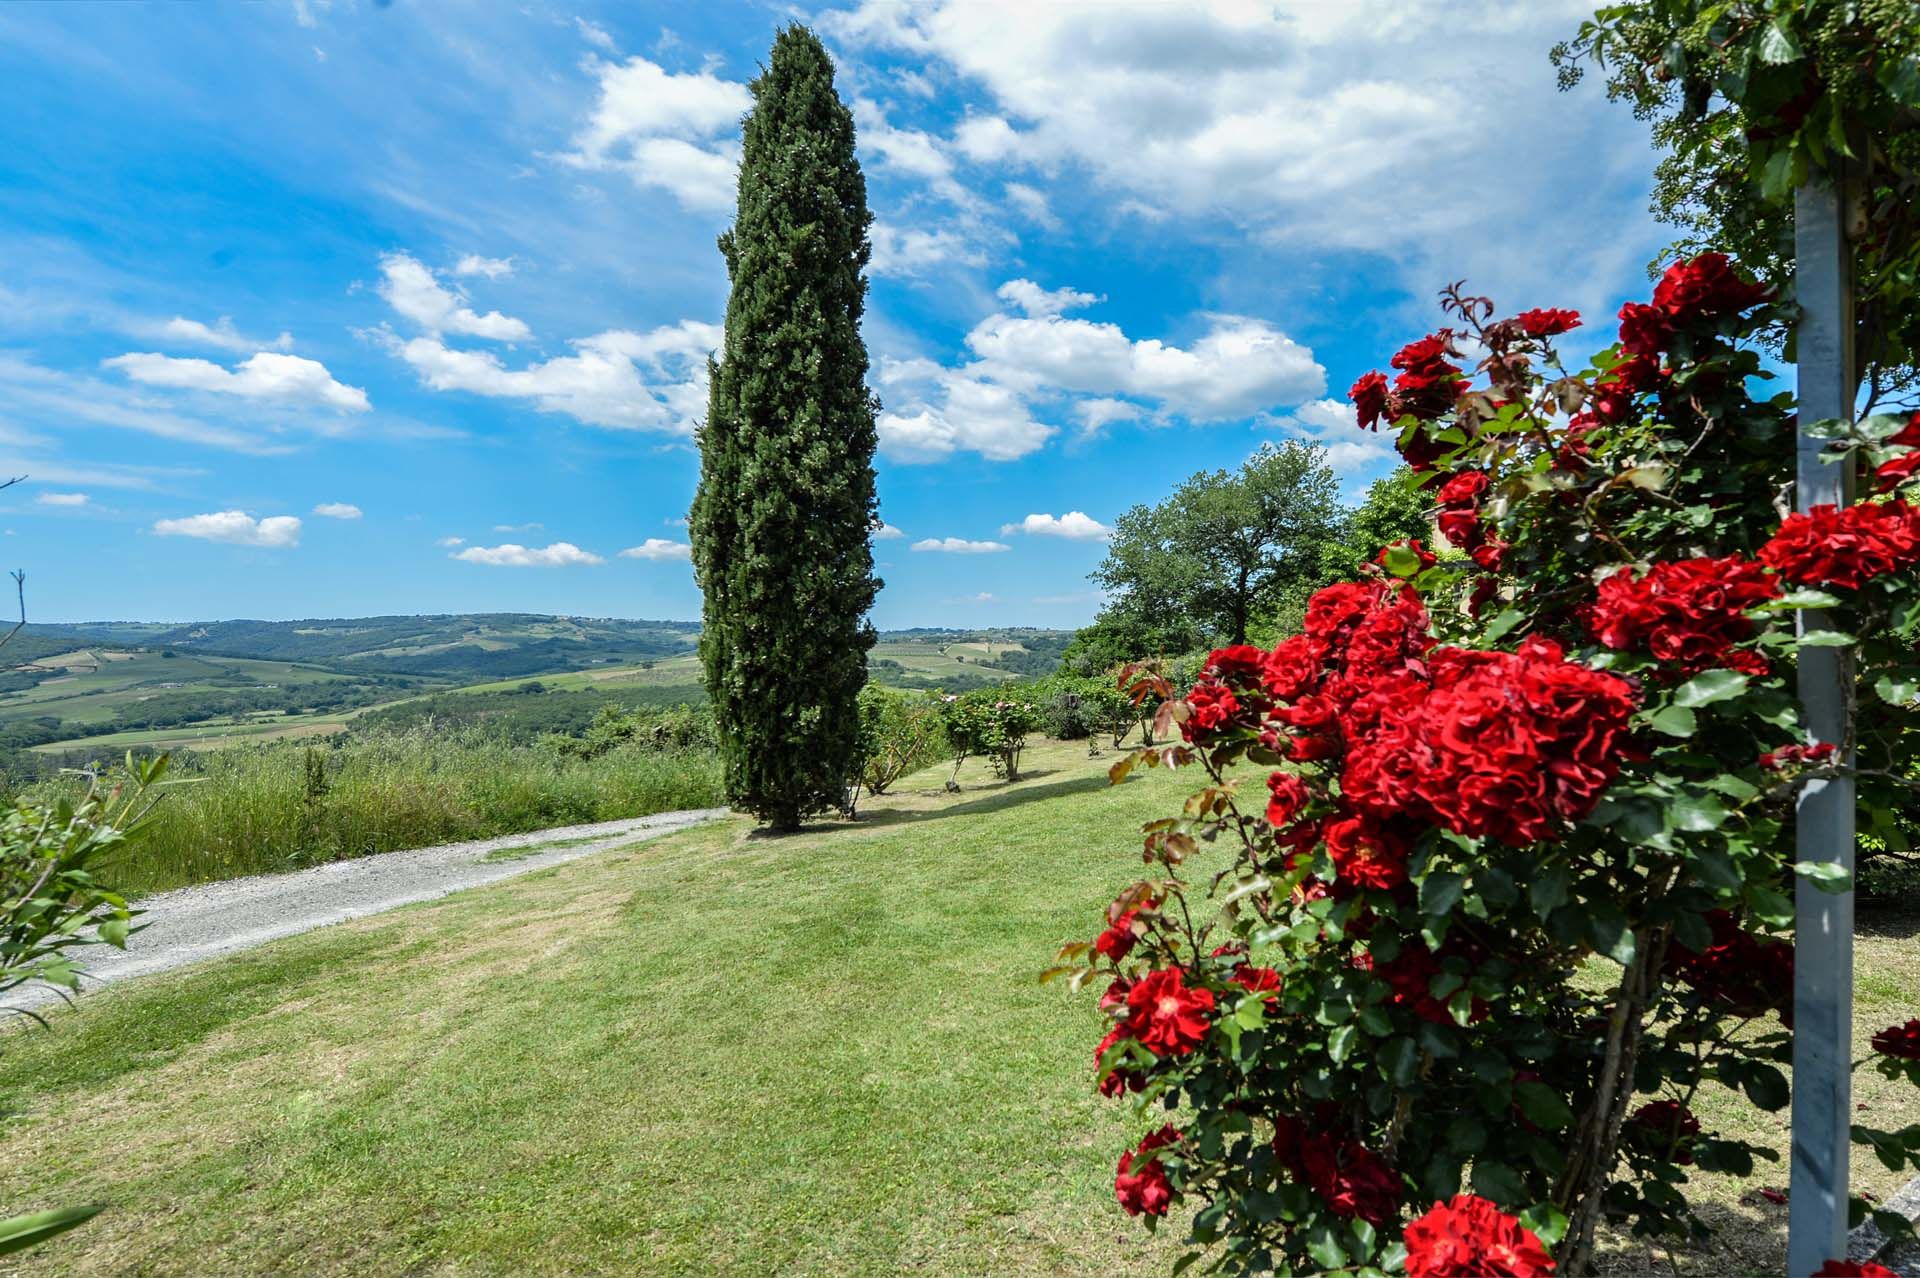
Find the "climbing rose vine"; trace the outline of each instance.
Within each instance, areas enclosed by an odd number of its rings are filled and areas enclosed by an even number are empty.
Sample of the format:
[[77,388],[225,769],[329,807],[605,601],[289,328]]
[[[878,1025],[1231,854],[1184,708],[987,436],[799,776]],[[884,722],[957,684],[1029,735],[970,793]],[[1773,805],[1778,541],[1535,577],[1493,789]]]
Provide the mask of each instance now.
[[[1672,266],[1647,300],[1621,308],[1617,341],[1581,369],[1564,366],[1554,339],[1584,325],[1574,312],[1540,308],[1497,319],[1490,301],[1448,291],[1449,326],[1410,344],[1350,391],[1361,427],[1389,431],[1433,498],[1437,543],[1386,546],[1366,574],[1313,596],[1301,632],[1274,646],[1217,649],[1185,696],[1150,670],[1123,679],[1137,699],[1160,702],[1160,744],[1115,765],[1116,783],[1139,767],[1197,768],[1206,780],[1181,811],[1144,827],[1146,876],[1119,892],[1091,939],[1067,944],[1053,973],[1102,990],[1091,1086],[1138,1111],[1144,1136],[1116,1165],[1118,1205],[1151,1225],[1178,1213],[1197,1260],[1216,1270],[1521,1276],[1588,1273],[1599,1227],[1694,1242],[1708,1233],[1687,1195],[1696,1171],[1744,1176],[1772,1153],[1702,1120],[1701,1088],[1729,1091],[1768,1111],[1788,1102],[1794,879],[1845,890],[1838,865],[1789,862],[1793,799],[1809,781],[1853,770],[1867,834],[1897,838],[1920,683],[1920,417],[1822,424],[1835,465],[1858,467],[1867,502],[1789,515],[1796,425],[1788,396],[1769,395],[1751,336],[1788,318],[1765,289],[1710,253]],[[1855,742],[1807,741],[1791,690],[1796,654],[1806,645],[1846,645],[1855,652],[1861,706]],[[1875,1036],[1876,1068],[1920,1082],[1920,1021]],[[1855,1132],[1890,1166],[1920,1168],[1919,1127]]]

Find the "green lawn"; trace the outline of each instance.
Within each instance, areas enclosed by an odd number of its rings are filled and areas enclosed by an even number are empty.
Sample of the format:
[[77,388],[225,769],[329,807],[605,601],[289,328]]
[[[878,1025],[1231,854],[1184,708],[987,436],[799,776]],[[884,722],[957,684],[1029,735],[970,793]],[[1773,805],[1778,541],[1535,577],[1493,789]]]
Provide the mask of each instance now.
[[1030,751],[1031,780],[1004,787],[970,764],[957,800],[935,791],[873,801],[863,825],[765,841],[730,821],[98,994],[42,1032],[15,1032],[0,1057],[0,1199],[9,1209],[99,1199],[111,1210],[26,1261],[22,1272],[143,1274],[396,1273],[1076,1273],[1164,1269],[1111,1201],[1112,1165],[1135,1123],[1091,1092],[1092,1002],[1033,982],[1060,941],[1088,933],[1108,893],[1135,868],[1136,825],[1174,795],[1160,776],[1113,790],[1075,744]]
[[[944,764],[865,808],[862,821],[769,841],[730,820],[92,996],[45,1031],[15,1031],[0,1057],[0,1204],[17,1211],[99,1199],[110,1210],[3,1273],[224,1274],[1164,1274],[1178,1248],[1146,1237],[1112,1202],[1112,1163],[1141,1128],[1124,1107],[1093,1096],[1089,1060],[1099,1027],[1091,999],[1033,983],[1061,940],[1088,935],[1109,894],[1139,871],[1137,823],[1172,809],[1190,778],[1149,773],[1114,791],[1080,744],[1033,748],[1028,779],[1005,786],[970,762],[958,796],[943,794]],[[1698,1178],[1731,1236],[1721,1251],[1683,1261],[1695,1275],[1777,1268],[1785,1213],[1751,1191],[1786,1184],[1784,1165],[1743,1185]],[[1864,921],[1860,1025],[1871,1029],[1912,1012],[1920,969],[1913,919]],[[1783,1144],[1784,1120],[1702,1097],[1702,1118]],[[1861,1097],[1882,1127],[1909,1099],[1863,1075]],[[1629,1243],[1607,1257],[1608,1273],[1667,1272]],[[1868,1161],[1855,1182],[1884,1195],[1896,1179]]]

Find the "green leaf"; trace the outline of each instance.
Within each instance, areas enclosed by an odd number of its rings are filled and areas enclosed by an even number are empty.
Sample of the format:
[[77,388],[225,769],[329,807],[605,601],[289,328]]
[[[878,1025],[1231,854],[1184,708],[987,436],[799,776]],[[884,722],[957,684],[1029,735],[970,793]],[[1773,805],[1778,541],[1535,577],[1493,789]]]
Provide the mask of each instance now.
[[1550,1203],[1539,1203],[1519,1214],[1521,1224],[1538,1236],[1547,1247],[1555,1247],[1564,1236],[1569,1222],[1567,1216]]
[[1818,862],[1802,861],[1795,864],[1794,869],[1796,874],[1811,881],[1821,890],[1829,893],[1840,894],[1850,890],[1853,884],[1851,872],[1837,862]]
[[100,941],[124,949],[129,931],[129,921],[121,918],[112,918],[101,922],[97,930]]
[[1833,594],[1809,588],[1804,588],[1785,592],[1776,598],[1748,610],[1754,612],[1791,611],[1801,609],[1825,609],[1841,606],[1842,600]]
[[1698,707],[1736,698],[1745,691],[1750,681],[1747,675],[1733,670],[1717,669],[1704,672],[1676,689],[1673,700],[1677,707]]
[[1463,874],[1447,871],[1428,875],[1421,884],[1419,895],[1422,914],[1435,917],[1447,915],[1459,902],[1464,891],[1465,879]]
[[1703,832],[1719,828],[1730,815],[1727,808],[1716,798],[1707,793],[1681,793],[1672,800],[1668,808],[1669,818],[1674,829],[1689,832]]
[[1587,934],[1594,948],[1624,966],[1633,960],[1636,947],[1635,937],[1620,906],[1609,900],[1597,900],[1589,902],[1586,914]]
[[1670,705],[1653,714],[1648,721],[1650,727],[1666,735],[1681,738],[1691,737],[1697,729],[1697,718],[1692,709],[1678,705]]
[[1394,1083],[1403,1086],[1412,1081],[1418,1061],[1418,1047],[1411,1038],[1402,1036],[1391,1040],[1379,1055],[1378,1060]]
[[58,1234],[76,1227],[99,1213],[105,1205],[90,1205],[81,1207],[54,1209],[0,1221],[0,1255],[32,1247]]
[[1891,705],[1904,706],[1920,698],[1920,675],[1903,671],[1900,675],[1885,675],[1874,683],[1874,690],[1881,700]]
[[1536,1125],[1545,1130],[1558,1130],[1571,1126],[1574,1120],[1573,1111],[1564,1098],[1551,1088],[1537,1081],[1523,1081],[1514,1086],[1515,1099],[1523,1114]]
[[1334,1064],[1340,1064],[1350,1055],[1357,1030],[1353,1024],[1349,1023],[1337,1027],[1328,1035],[1328,1053]]
[[1809,631],[1798,636],[1796,642],[1799,647],[1841,647],[1855,644],[1857,640],[1853,635],[1843,632],[1822,629]]
[[1544,919],[1567,900],[1571,877],[1570,870],[1564,865],[1556,864],[1548,867],[1535,876],[1529,885],[1528,891],[1530,903],[1538,916]]
[[1388,571],[1395,576],[1404,579],[1414,577],[1420,570],[1420,559],[1417,553],[1406,547],[1396,544],[1386,548],[1383,557],[1384,565]]
[[1307,1249],[1310,1256],[1325,1270],[1335,1270],[1345,1268],[1348,1256],[1334,1229],[1325,1220],[1315,1224],[1309,1234]]
[[1744,1089],[1751,1100],[1757,1105],[1770,1112],[1777,1111],[1787,1104],[1790,1093],[1786,1078],[1779,1070],[1770,1065],[1756,1062],[1749,1064],[1743,1082]]

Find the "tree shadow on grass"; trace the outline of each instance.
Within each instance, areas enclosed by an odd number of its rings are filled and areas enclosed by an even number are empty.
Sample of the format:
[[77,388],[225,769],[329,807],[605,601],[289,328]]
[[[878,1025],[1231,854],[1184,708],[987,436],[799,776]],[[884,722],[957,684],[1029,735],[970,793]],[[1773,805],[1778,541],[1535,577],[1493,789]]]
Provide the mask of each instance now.
[[1020,783],[1005,783],[998,789],[973,799],[925,810],[890,807],[863,812],[852,826],[856,829],[876,829],[952,817],[1002,811],[1031,802],[1055,799],[1109,788],[1111,784],[1105,775],[1096,773],[1038,785],[1028,784],[1036,778],[1053,774],[1049,771],[1038,771],[1024,775]]

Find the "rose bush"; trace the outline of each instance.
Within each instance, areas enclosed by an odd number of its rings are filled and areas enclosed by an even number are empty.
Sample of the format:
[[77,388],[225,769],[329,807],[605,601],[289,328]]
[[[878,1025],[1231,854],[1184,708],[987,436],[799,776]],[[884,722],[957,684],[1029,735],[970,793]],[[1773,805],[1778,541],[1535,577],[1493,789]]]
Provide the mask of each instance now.
[[[1199,767],[1207,780],[1179,812],[1144,827],[1147,876],[1118,894],[1097,939],[1066,945],[1052,974],[1105,983],[1093,1084],[1135,1105],[1153,1134],[1122,1158],[1115,1185],[1122,1206],[1151,1223],[1179,1206],[1191,1210],[1192,1256],[1222,1270],[1432,1275],[1586,1273],[1601,1221],[1642,1235],[1697,1242],[1708,1230],[1686,1197],[1692,1171],[1746,1175],[1773,1151],[1705,1127],[1691,1103],[1710,1084],[1774,1111],[1788,1102],[1794,875],[1844,891],[1839,866],[1791,863],[1793,799],[1806,781],[1849,768],[1859,781],[1863,831],[1885,840],[1911,795],[1920,622],[1920,478],[1904,460],[1920,450],[1920,418],[1830,426],[1834,464],[1859,467],[1885,489],[1860,507],[1785,517],[1796,426],[1789,397],[1754,394],[1768,377],[1749,339],[1785,319],[1765,290],[1711,253],[1673,265],[1647,302],[1622,308],[1618,341],[1581,370],[1564,368],[1553,339],[1581,324],[1572,312],[1537,310],[1498,320],[1488,300],[1447,292],[1452,325],[1408,346],[1351,391],[1362,427],[1388,427],[1434,497],[1437,531],[1466,557],[1390,547],[1367,575],[1313,596],[1302,632],[1273,647],[1216,650],[1185,694],[1152,670],[1129,676],[1135,697],[1160,700],[1158,739],[1114,767]],[[1853,645],[1862,696],[1855,742],[1807,742],[1790,682],[1802,646]],[[1855,1133],[1891,1166],[1920,1168],[1920,1127]],[[1920,1022],[1876,1038],[1882,1067],[1920,1077]],[[1819,609],[1828,629],[1795,625],[1800,609]]]

